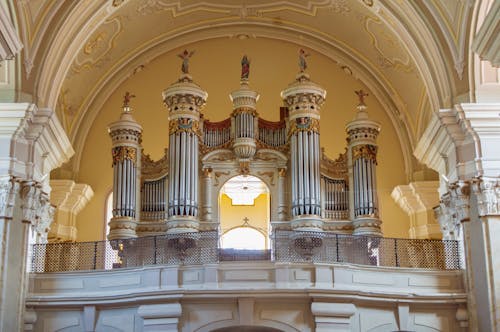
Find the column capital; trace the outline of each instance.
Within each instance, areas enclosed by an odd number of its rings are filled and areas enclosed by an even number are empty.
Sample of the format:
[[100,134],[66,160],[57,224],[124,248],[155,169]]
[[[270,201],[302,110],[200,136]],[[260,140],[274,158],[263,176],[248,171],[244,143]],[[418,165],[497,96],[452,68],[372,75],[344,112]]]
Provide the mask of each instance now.
[[478,210],[479,216],[500,215],[500,177],[493,178],[483,177],[479,178],[474,178],[471,182],[472,193],[477,197],[478,206]]

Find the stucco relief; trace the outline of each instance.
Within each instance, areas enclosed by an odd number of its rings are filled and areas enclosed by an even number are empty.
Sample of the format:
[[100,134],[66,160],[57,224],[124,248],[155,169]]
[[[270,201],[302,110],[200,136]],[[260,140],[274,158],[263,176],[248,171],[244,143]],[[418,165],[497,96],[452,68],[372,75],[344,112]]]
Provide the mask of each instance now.
[[85,70],[90,70],[100,66],[105,63],[111,61],[109,54],[115,47],[117,43],[117,38],[124,32],[123,19],[121,16],[113,16],[115,17],[108,18],[102,26],[95,33],[91,35],[83,46],[76,58],[71,68],[72,74],[79,73]]
[[386,32],[386,28],[383,22],[378,18],[370,16],[366,16],[362,18],[363,27],[370,39],[370,43],[375,51],[377,52],[377,61],[382,68],[389,68],[406,73],[413,73],[415,70],[408,53],[404,51],[400,42]]
[[241,18],[245,18],[249,16],[259,16],[280,11],[291,11],[310,16],[316,16],[318,9],[324,8],[328,8],[335,13],[346,13],[350,11],[346,0],[327,0],[305,1],[296,0],[267,2],[247,4],[218,4],[196,1],[190,3],[182,2],[170,2],[163,0],[147,0],[140,3],[137,7],[137,12],[141,15],[149,15],[165,11],[170,11],[173,18],[177,17],[187,15],[197,11],[213,12],[222,14],[238,16]]

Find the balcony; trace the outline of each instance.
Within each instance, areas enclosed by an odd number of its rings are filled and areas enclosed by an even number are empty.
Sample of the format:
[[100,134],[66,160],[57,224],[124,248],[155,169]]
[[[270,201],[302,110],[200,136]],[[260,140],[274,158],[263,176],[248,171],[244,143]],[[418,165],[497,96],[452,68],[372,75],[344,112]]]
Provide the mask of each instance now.
[[155,330],[192,332],[237,331],[252,327],[254,331],[323,331],[318,327],[326,323],[329,330],[369,331],[378,326],[378,331],[407,330],[423,331],[430,327],[445,331],[459,331],[467,322],[462,320],[467,297],[464,286],[459,243],[455,241],[414,240],[355,236],[331,233],[275,230],[271,239],[272,249],[266,250],[218,249],[219,238],[217,232],[202,232],[110,241],[37,245],[33,247],[28,295],[26,301],[27,317],[36,317],[31,322],[34,331],[62,330],[135,331]]

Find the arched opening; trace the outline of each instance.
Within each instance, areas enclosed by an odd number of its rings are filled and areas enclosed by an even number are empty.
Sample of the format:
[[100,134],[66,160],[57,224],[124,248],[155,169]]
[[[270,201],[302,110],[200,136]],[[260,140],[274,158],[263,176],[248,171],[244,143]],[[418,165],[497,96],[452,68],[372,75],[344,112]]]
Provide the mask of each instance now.
[[219,208],[221,239],[221,248],[250,249],[256,250],[263,249],[269,249],[270,193],[269,189],[265,183],[257,177],[246,175],[241,175],[232,178],[226,182],[219,192]]
[[237,332],[235,331],[242,332],[281,332],[283,331],[275,328],[258,326],[232,326],[230,327],[221,328],[214,330],[210,331],[213,332]]

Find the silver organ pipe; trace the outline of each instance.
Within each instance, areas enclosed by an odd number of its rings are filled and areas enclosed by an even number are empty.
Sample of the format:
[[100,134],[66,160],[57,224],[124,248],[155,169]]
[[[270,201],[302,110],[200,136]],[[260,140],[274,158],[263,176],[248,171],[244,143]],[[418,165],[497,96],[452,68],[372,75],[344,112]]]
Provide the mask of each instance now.
[[349,212],[348,199],[348,188],[347,183],[345,179],[335,179],[322,175],[321,178],[321,182],[324,189],[323,195],[324,205],[324,214],[325,218],[335,220],[347,220]]
[[[170,175],[173,181],[169,181],[169,201],[168,216],[190,216],[197,217],[198,197],[197,188],[198,174],[198,134],[191,128],[185,130],[181,128],[170,135]],[[159,190],[154,193],[155,197],[163,197],[164,194]],[[209,142],[216,136],[210,135],[205,139]],[[161,203],[156,203],[156,209],[160,208]],[[166,185],[158,183],[159,187]],[[217,132],[210,130],[211,134]],[[203,130],[207,133],[206,129],[208,126]]]
[[135,194],[137,189],[136,184],[137,169],[136,165],[137,151],[135,147],[125,146],[117,146],[113,148],[113,217],[128,217],[135,218],[136,207]]
[[287,143],[286,130],[286,123],[282,120],[278,122],[272,122],[264,120],[259,117],[258,122],[258,133],[257,137],[259,141],[270,147],[279,147],[283,146]]
[[206,147],[211,148],[218,147],[223,145],[229,143],[230,139],[231,127],[230,118],[219,122],[210,122],[206,120],[204,123],[203,132],[203,143]]
[[353,148],[353,169],[354,191],[354,211],[355,217],[366,216],[378,216],[378,205],[376,191],[376,180],[375,171],[376,163],[375,154],[376,148],[371,145],[358,145]]
[[143,196],[142,197],[141,215],[144,220],[153,221],[157,221],[164,220],[166,217],[167,211],[165,211],[166,205],[166,198],[168,177],[166,175],[158,179],[152,180],[144,180],[141,192]]

